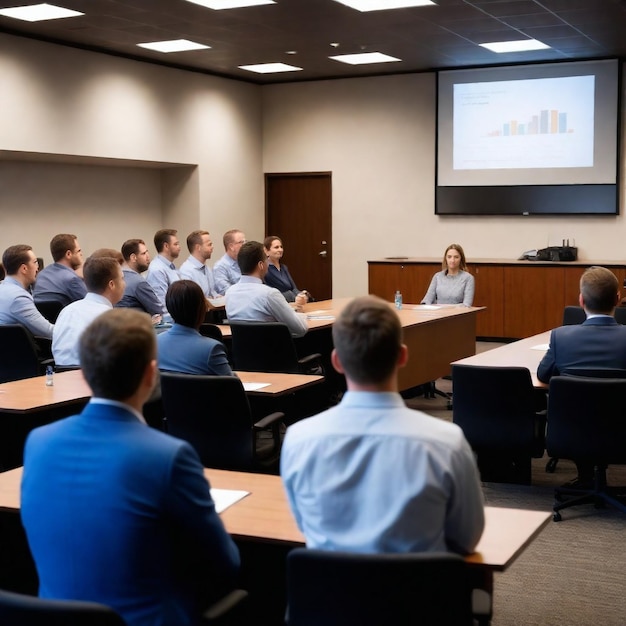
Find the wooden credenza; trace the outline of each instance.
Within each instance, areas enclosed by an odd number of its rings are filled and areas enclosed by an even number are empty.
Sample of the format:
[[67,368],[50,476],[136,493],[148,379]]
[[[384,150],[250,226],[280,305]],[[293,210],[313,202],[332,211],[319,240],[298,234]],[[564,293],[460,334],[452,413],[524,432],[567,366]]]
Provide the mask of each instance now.
[[[578,304],[579,280],[584,269],[592,265],[601,265],[612,270],[617,277],[621,288],[626,277],[626,263],[615,261],[579,261],[567,263],[520,261],[497,259],[476,259],[469,262],[469,270],[475,277],[475,292],[474,305],[487,307],[477,317],[477,336],[484,337],[520,339],[537,334],[561,325],[564,306]],[[369,292],[391,302],[396,290],[400,289],[405,303],[419,303],[425,294],[433,274],[441,269],[441,259],[408,257],[401,259],[379,259],[368,261]]]

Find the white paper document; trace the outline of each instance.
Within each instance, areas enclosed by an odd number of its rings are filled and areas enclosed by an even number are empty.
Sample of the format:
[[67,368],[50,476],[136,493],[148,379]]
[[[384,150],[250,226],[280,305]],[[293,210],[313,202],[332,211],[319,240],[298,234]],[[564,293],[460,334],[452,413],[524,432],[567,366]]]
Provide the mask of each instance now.
[[531,349],[533,350],[544,351],[544,352],[548,350],[549,346],[549,344],[539,344],[537,345],[532,347]]
[[259,390],[268,386],[272,383],[252,382],[242,382],[245,391],[255,391]]
[[210,490],[211,496],[215,503],[217,513],[220,513],[246,496],[251,492],[240,490],[234,490],[211,488]]

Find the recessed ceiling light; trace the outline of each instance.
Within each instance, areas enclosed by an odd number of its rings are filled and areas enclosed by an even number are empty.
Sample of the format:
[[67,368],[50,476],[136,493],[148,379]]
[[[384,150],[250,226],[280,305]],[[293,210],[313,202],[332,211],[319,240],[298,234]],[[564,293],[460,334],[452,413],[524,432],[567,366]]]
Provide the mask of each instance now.
[[272,4],[276,4],[275,0],[186,0],[189,2],[202,6],[216,10],[229,9]]
[[391,9],[408,8],[422,6],[435,5],[436,3],[430,0],[335,0],[335,1],[362,12]]
[[258,64],[239,66],[239,69],[263,74],[268,73],[286,72],[295,71],[301,71],[302,68],[282,63],[265,63],[263,64]]
[[0,15],[25,21],[32,22],[73,17],[84,15],[84,13],[44,3],[36,5],[14,7],[10,8],[0,9]]
[[178,39],[176,40],[170,40],[153,42],[149,42],[137,44],[140,47],[160,52],[167,53],[205,49],[210,49],[210,46],[205,45],[184,39]]
[[362,53],[338,55],[328,57],[334,60],[353,65],[377,63],[397,62],[402,60],[379,52],[372,52],[370,53]]
[[535,39],[525,39],[523,40],[509,41],[485,43],[478,44],[481,46],[497,53],[501,53],[527,51],[546,49],[551,47]]

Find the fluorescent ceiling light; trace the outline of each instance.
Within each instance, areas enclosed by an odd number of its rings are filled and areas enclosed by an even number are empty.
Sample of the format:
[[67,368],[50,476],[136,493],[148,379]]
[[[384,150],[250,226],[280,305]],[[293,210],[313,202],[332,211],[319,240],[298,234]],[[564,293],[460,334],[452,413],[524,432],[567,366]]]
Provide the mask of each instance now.
[[428,0],[335,0],[335,1],[362,12],[391,9],[405,8],[422,6],[435,5],[435,2]]
[[205,45],[184,39],[180,39],[176,40],[169,40],[136,44],[140,47],[160,52],[167,53],[205,49],[210,49],[210,46]]
[[494,52],[499,53],[516,52],[538,50],[551,48],[549,46],[535,39],[526,39],[522,40],[484,43],[478,44],[481,46]]
[[369,53],[365,53],[347,54],[334,56],[330,56],[331,59],[341,62],[353,65],[368,64],[378,63],[395,62],[401,61],[402,60],[379,52],[373,52]]
[[265,74],[268,73],[287,72],[294,71],[301,71],[303,68],[282,63],[265,63],[263,64],[258,64],[239,66],[239,69]]
[[216,10],[229,9],[272,4],[276,4],[275,0],[186,0],[189,2],[202,6]]
[[0,15],[7,17],[18,19],[31,22],[80,16],[85,14],[80,12],[44,3],[36,5],[14,7],[10,8],[0,9]]

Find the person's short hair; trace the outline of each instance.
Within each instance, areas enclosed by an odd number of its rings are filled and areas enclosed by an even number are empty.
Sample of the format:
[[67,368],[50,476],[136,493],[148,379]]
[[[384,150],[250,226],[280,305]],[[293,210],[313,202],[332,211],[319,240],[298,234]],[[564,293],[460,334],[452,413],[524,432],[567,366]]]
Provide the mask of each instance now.
[[176,323],[191,328],[198,329],[204,321],[207,310],[206,300],[203,292],[200,286],[192,280],[183,279],[171,283],[167,291],[165,300],[166,308]]
[[276,236],[267,236],[264,240],[263,244],[264,244],[265,249],[268,250],[271,248],[272,243],[276,240],[280,241],[282,245],[282,240],[280,237]]
[[446,249],[443,256],[442,267],[443,271],[447,269],[446,257],[449,250],[455,250],[459,253],[460,257],[459,269],[467,272],[467,267],[465,254],[463,249],[460,244],[451,243]]
[[612,314],[615,307],[619,290],[619,283],[617,278],[613,272],[601,266],[593,266],[585,270],[580,280],[580,290],[585,308],[590,313],[597,313]]
[[101,295],[106,291],[109,281],[114,280],[119,277],[119,263],[115,258],[109,257],[94,257],[92,254],[85,262],[83,268],[83,275],[87,291]]
[[249,241],[242,245],[238,255],[237,260],[239,266],[242,274],[247,275],[251,274],[254,270],[257,264],[261,261],[265,261],[267,257],[264,246],[262,243],[255,241]]
[[0,265],[0,281],[4,280],[4,278],[6,277],[6,273],[5,271],[4,266],[1,262]]
[[375,296],[365,296],[354,299],[344,308],[334,324],[332,330],[333,341],[339,359],[347,377],[358,383],[365,384],[382,382],[390,376],[397,364],[402,344],[402,329],[398,315],[386,302]]
[[76,245],[77,236],[73,234],[57,234],[52,239],[50,243],[50,251],[54,262],[57,262],[64,257],[68,250],[74,252]]
[[171,238],[176,236],[178,231],[174,229],[160,229],[155,233],[154,238],[154,244],[156,249],[159,253],[163,251],[165,244],[169,243]]
[[26,264],[30,261],[30,256],[27,252],[32,251],[32,246],[24,244],[19,244],[8,247],[4,252],[2,258],[2,264],[3,264],[7,275],[11,276],[17,274],[21,265]]
[[233,242],[236,237],[234,236],[238,233],[241,233],[242,231],[238,229],[232,229],[224,233],[223,238],[223,244],[226,251],[228,249],[228,245]]
[[189,234],[186,241],[188,250],[191,254],[193,252],[194,246],[202,243],[202,237],[205,235],[210,235],[209,231],[203,230],[196,230]]
[[123,243],[121,250],[122,257],[127,262],[129,261],[132,254],[139,254],[139,245],[145,245],[145,241],[141,239],[129,239]]
[[120,401],[130,397],[138,389],[148,363],[156,357],[156,340],[150,317],[143,312],[125,308],[119,309],[115,308],[98,316],[82,333],[79,343],[80,362],[84,377],[91,389],[94,396]]
[[91,258],[102,258],[106,257],[115,259],[119,264],[119,265],[123,265],[124,261],[123,255],[120,251],[110,248],[100,248],[95,251],[91,254]]

